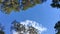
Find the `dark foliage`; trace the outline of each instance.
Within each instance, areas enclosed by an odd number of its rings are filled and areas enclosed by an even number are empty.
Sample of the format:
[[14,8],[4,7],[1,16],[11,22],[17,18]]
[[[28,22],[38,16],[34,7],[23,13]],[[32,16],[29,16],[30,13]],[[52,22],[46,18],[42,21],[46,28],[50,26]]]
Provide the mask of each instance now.
[[[0,0],[0,6],[1,4],[0,8],[2,8],[0,10],[5,11],[3,12],[9,14],[12,10],[17,11],[17,12],[21,10],[21,9],[24,10],[29,9],[27,8],[32,7],[37,4],[40,4],[46,1],[47,0],[3,0],[5,1]],[[21,1],[21,2],[20,3],[20,1]]]
[[3,32],[4,28],[0,23],[0,34],[5,34],[5,33],[4,30]]
[[54,8],[60,8],[60,0],[52,0],[51,6]]
[[4,31],[0,31],[0,34],[5,34]]
[[55,24],[54,28],[56,29],[57,33],[55,34],[60,34],[60,21],[59,21]]
[[[38,30],[31,26],[27,26],[27,29],[25,25],[18,23],[16,20],[12,22],[12,26],[11,26],[13,31],[14,30],[17,32],[19,32],[19,34],[23,34],[25,33],[28,34],[26,33],[33,34],[38,34]],[[23,33],[20,32],[24,31],[23,32]]]

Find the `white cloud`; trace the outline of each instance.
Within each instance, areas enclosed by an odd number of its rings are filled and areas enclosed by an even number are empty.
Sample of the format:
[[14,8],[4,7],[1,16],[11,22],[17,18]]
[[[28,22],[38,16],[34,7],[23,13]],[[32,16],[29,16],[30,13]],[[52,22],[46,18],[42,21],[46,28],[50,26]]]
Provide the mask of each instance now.
[[19,34],[19,33],[13,30],[12,29],[12,34]]
[[[37,23],[39,22],[28,20],[21,22],[20,23],[26,26],[27,29],[27,26],[31,26],[31,24],[34,28],[38,29],[40,34],[48,29],[44,27],[43,28],[42,24]],[[14,34],[19,34],[16,32],[14,32]]]

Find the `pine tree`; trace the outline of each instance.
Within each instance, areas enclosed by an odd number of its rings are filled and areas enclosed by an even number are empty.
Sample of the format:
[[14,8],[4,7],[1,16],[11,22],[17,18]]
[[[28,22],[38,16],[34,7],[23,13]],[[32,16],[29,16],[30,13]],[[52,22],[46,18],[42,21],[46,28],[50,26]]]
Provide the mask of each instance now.
[[55,34],[60,34],[60,21],[59,21],[55,24],[54,28],[56,29],[57,33]]
[[12,26],[12,30],[14,30],[20,34],[38,34],[38,30],[35,28],[31,26],[27,26],[27,29],[25,25],[21,24],[16,21],[13,21],[12,24],[11,28]]
[[44,2],[45,1],[47,0],[0,0],[0,7],[1,9],[0,10],[5,11],[3,12],[9,14],[10,12],[14,10],[14,11],[18,11],[17,12],[21,10],[25,10],[36,5],[36,4],[40,4]]
[[52,0],[51,6],[55,8],[56,6],[56,8],[60,8],[60,0]]

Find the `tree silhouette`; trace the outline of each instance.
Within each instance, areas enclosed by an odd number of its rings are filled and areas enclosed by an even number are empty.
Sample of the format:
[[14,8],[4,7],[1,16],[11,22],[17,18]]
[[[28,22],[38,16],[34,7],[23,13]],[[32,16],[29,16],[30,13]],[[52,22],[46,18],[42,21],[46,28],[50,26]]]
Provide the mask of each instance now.
[[12,26],[11,26],[13,31],[13,29],[17,32],[19,32],[19,34],[38,34],[38,30],[35,28],[31,26],[27,26],[27,29],[25,25],[18,23],[16,20],[12,22]]
[[59,21],[55,24],[54,28],[56,29],[57,33],[55,34],[60,34],[60,21]]
[[24,10],[28,9],[29,7],[33,7],[34,5],[43,3],[43,2],[47,0],[0,0],[0,7],[1,9],[0,10],[4,11],[4,12],[9,14],[12,10],[17,11],[17,12],[21,10],[21,9]]
[[33,28],[35,27],[29,26],[29,30],[28,28],[29,34],[38,34],[38,33],[37,29]]
[[4,34],[6,33],[2,30],[4,29],[3,26],[2,27],[0,23],[0,34]]
[[57,7],[55,8],[60,8],[60,0],[52,0],[51,6],[54,8]]

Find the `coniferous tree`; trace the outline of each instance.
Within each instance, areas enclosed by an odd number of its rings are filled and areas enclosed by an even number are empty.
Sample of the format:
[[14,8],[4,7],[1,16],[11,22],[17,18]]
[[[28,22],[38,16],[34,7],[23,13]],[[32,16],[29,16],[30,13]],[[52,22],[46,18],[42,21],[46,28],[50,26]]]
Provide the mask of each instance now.
[[54,8],[57,7],[55,8],[60,8],[60,0],[52,0],[51,6]]
[[60,21],[59,21],[55,24],[54,28],[56,29],[57,33],[55,34],[60,34]]
[[14,21],[12,22],[12,26],[11,26],[13,31],[14,29],[17,33],[18,31],[18,34],[38,34],[38,30],[32,26],[28,26],[26,27],[25,25],[18,23],[20,22]]
[[12,10],[16,11],[20,11],[21,9],[24,10],[29,9],[27,8],[32,7],[36,5],[36,4],[40,4],[44,2],[45,1],[47,0],[0,0],[0,7],[1,9],[0,10],[4,11],[4,12],[9,14]]

